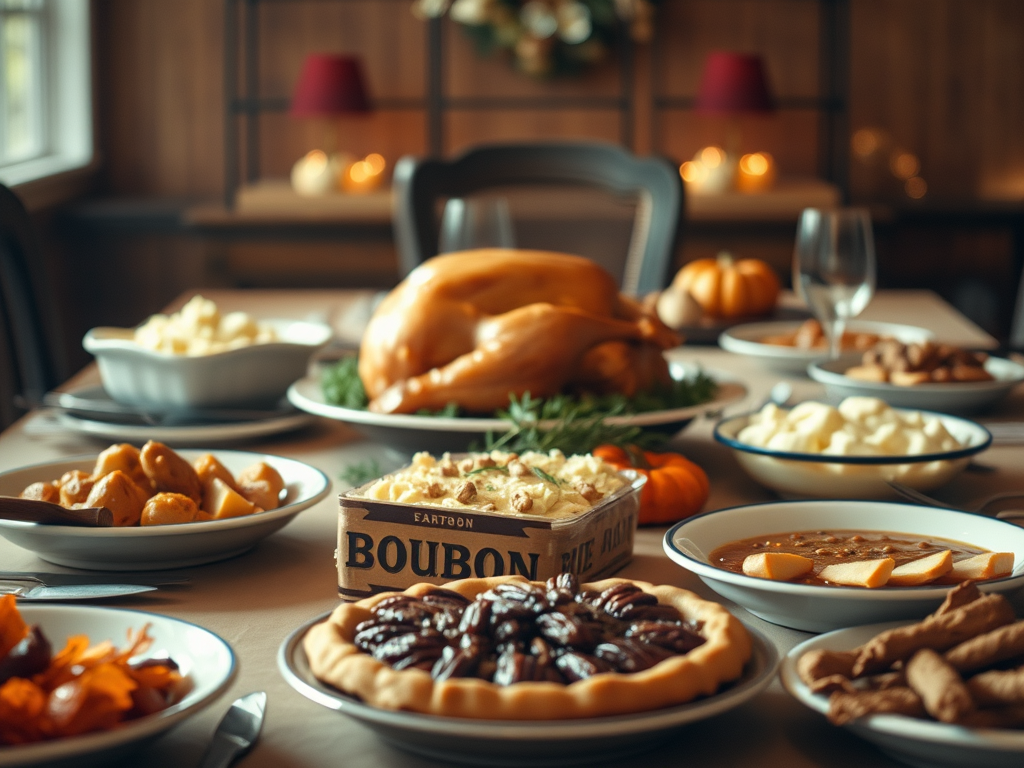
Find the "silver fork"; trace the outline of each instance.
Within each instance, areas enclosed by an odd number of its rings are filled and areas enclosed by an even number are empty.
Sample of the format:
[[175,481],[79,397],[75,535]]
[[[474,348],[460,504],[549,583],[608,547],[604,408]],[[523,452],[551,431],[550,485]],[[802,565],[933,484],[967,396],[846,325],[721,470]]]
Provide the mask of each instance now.
[[[935,499],[917,490],[898,482],[892,481],[886,481],[890,488],[904,499],[920,504],[955,510],[982,513],[984,509],[995,502],[1017,498],[1024,498],[1024,492],[1018,491],[1004,492],[990,495],[965,507],[957,507]],[[1005,510],[996,514],[997,519],[1011,519],[1024,518],[1024,510]]]

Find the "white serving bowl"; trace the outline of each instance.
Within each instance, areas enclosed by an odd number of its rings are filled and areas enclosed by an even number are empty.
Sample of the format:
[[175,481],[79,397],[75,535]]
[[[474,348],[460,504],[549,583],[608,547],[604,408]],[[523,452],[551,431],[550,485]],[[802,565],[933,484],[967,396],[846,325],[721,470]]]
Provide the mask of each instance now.
[[[16,545],[32,551],[44,560],[73,568],[116,571],[154,570],[195,566],[229,558],[247,551],[263,538],[283,527],[299,513],[323,499],[330,491],[331,483],[323,472],[299,461],[258,453],[217,449],[211,452],[234,474],[261,460],[277,469],[285,483],[286,496],[280,507],[260,513],[226,519],[174,525],[96,528],[40,524],[0,519],[0,535]],[[97,456],[89,455],[29,466],[0,474],[0,495],[17,496],[30,483],[58,479],[64,472],[76,469],[92,472]],[[208,451],[180,450],[179,455],[191,462]]]
[[272,405],[284,396],[290,384],[305,375],[310,357],[330,340],[333,332],[328,324],[286,320],[264,320],[277,334],[279,341],[251,345],[209,355],[195,356],[175,355],[154,351],[141,346],[133,340],[133,329],[100,327],[89,330],[83,340],[83,347],[96,357],[104,387],[111,398],[121,403],[161,411],[184,410],[221,407],[251,407]]
[[229,686],[237,670],[236,658],[229,645],[215,634],[197,625],[153,613],[95,606],[39,605],[18,604],[19,610],[28,624],[40,626],[56,653],[71,635],[86,635],[92,645],[109,639],[118,647],[126,646],[128,630],[136,631],[148,624],[153,643],[146,653],[147,657],[157,658],[166,655],[175,661],[183,674],[189,677],[193,687],[181,701],[162,711],[127,723],[112,730],[21,746],[0,746],[0,767],[56,764],[82,766],[111,763],[200,711],[217,699]]
[[709,562],[708,554],[721,545],[755,536],[813,530],[865,530],[950,539],[994,551],[1015,553],[1014,570],[1010,576],[977,584],[982,591],[1009,592],[1024,587],[1024,528],[993,518],[958,511],[893,502],[804,500],[773,502],[729,508],[689,518],[666,531],[663,546],[670,559],[695,574],[713,590],[769,622],[805,631],[817,632],[870,623],[922,617],[939,606],[950,586],[875,588],[819,586],[762,579],[717,568]]
[[947,430],[964,447],[946,452],[906,456],[843,456],[814,453],[795,453],[748,445],[736,439],[753,414],[744,414],[721,420],[714,429],[714,439],[730,447],[739,464],[752,478],[785,498],[804,497],[839,499],[882,499],[896,496],[886,481],[896,481],[921,491],[927,491],[945,484],[968,465],[972,457],[988,448],[992,440],[991,434],[982,426],[966,419],[934,412]]
[[918,408],[947,413],[968,414],[983,410],[999,401],[1024,379],[1024,366],[1007,359],[991,357],[985,362],[985,369],[995,378],[991,381],[973,382],[928,383],[914,386],[899,386],[884,382],[867,382],[846,376],[843,372],[860,361],[860,356],[843,356],[837,360],[812,364],[807,369],[808,376],[824,385],[828,398],[838,400],[853,395],[877,397],[894,407]]
[[[803,324],[799,321],[776,321],[738,325],[723,332],[719,337],[719,345],[725,350],[751,358],[778,372],[805,376],[810,363],[828,358],[828,349],[808,349],[764,343],[760,340],[768,336],[792,333]],[[853,320],[846,326],[849,332],[871,333],[880,336],[894,338],[904,343],[922,342],[935,338],[929,330],[914,326],[883,322]]]
[[[856,719],[843,727],[870,742],[895,759],[913,766],[926,766],[930,768],[962,768],[966,766],[984,766],[988,768],[1019,768],[1024,762],[1024,734],[1019,730],[973,728],[898,715],[878,714]],[[905,623],[899,622],[844,629],[809,639],[792,649],[784,659],[780,669],[781,682],[788,692],[804,705],[824,716],[829,708],[829,696],[822,694],[814,694],[800,678],[796,668],[799,657],[811,650],[849,651],[866,642],[879,633]]]

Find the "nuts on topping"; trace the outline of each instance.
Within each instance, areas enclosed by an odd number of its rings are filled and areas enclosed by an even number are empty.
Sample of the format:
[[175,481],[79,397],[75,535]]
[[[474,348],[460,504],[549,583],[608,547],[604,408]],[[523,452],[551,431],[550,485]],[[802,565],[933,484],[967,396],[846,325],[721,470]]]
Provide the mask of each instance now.
[[593,484],[584,482],[577,485],[577,489],[582,496],[589,501],[593,502],[603,497],[603,494],[597,490]]
[[496,466],[496,462],[488,456],[480,456],[475,459],[476,468],[488,468]]
[[531,496],[524,491],[520,490],[514,492],[511,499],[511,505],[518,513],[524,513],[530,510],[533,505],[533,500]]
[[442,475],[446,477],[455,477],[459,475],[459,469],[450,461],[441,463],[440,468]]
[[466,481],[456,488],[456,499],[462,503],[468,503],[476,497],[477,493],[477,489],[475,485],[472,481]]
[[509,461],[508,468],[510,476],[515,477],[523,477],[531,474],[530,469],[523,463],[517,460]]
[[467,473],[473,470],[475,466],[475,461],[471,458],[467,458],[462,460],[458,463],[458,467],[462,472]]
[[444,488],[438,483],[431,483],[426,490],[426,495],[430,498],[439,498],[445,495]]

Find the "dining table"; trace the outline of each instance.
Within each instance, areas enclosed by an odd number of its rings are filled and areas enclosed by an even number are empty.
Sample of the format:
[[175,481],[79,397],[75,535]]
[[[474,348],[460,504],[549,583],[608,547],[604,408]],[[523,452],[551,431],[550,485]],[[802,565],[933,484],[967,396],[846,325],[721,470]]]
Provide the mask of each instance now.
[[[292,689],[278,670],[278,649],[293,629],[339,605],[336,561],[339,493],[348,488],[346,469],[373,459],[384,472],[400,467],[410,457],[368,440],[346,423],[318,418],[298,430],[228,446],[301,460],[323,471],[333,482],[333,492],[244,554],[223,561],[179,570],[189,583],[105,603],[184,619],[213,631],[229,643],[238,657],[238,673],[226,694],[208,708],[142,748],[121,764],[165,768],[198,765],[217,723],[234,697],[262,689],[269,695],[266,720],[259,742],[240,764],[248,768],[421,768],[447,764],[395,748],[366,726],[314,702]],[[665,742],[609,764],[621,766],[757,766],[772,768],[895,766],[900,765],[869,744],[792,699],[777,679],[755,698],[728,712],[680,728]],[[243,310],[258,316],[324,320],[333,325],[339,347],[356,345],[377,297],[366,290],[218,290],[201,291],[224,311]],[[776,496],[745,475],[728,448],[713,440],[712,430],[719,413],[699,417],[672,439],[671,446],[704,468],[711,482],[706,511],[775,500]],[[812,635],[765,622],[711,591],[696,576],[669,560],[663,550],[664,526],[640,527],[632,560],[615,575],[684,588],[723,603],[744,622],[767,638],[782,655]],[[995,340],[931,291],[879,291],[861,317],[929,328],[939,340],[971,348],[993,348]],[[62,427],[51,412],[32,411],[0,434],[0,470],[98,452],[109,443]],[[757,361],[713,347],[684,345],[667,353],[671,359],[698,364],[710,373],[738,380],[746,386],[747,396],[725,408],[726,415],[756,409],[780,379],[791,383],[794,401],[824,397],[822,386],[805,377],[775,373]],[[933,495],[956,506],[995,492],[1024,488],[1024,448],[1011,442],[997,444],[975,458],[975,464]],[[0,539],[0,558],[5,570],[65,572],[26,550]],[[1024,387],[1019,387],[979,420],[1024,423]],[[98,372],[92,364],[67,382],[66,389],[98,383]]]

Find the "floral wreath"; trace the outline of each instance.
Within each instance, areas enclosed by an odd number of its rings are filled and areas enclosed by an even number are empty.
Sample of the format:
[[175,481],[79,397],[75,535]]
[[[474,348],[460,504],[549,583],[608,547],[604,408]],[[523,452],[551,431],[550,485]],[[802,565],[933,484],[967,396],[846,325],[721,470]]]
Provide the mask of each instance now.
[[604,59],[618,37],[620,25],[627,25],[630,36],[638,42],[648,42],[653,35],[654,5],[661,0],[414,0],[413,13],[420,18],[436,18],[448,14],[474,42],[482,56],[505,51],[517,69],[540,78],[580,73],[587,67]]

